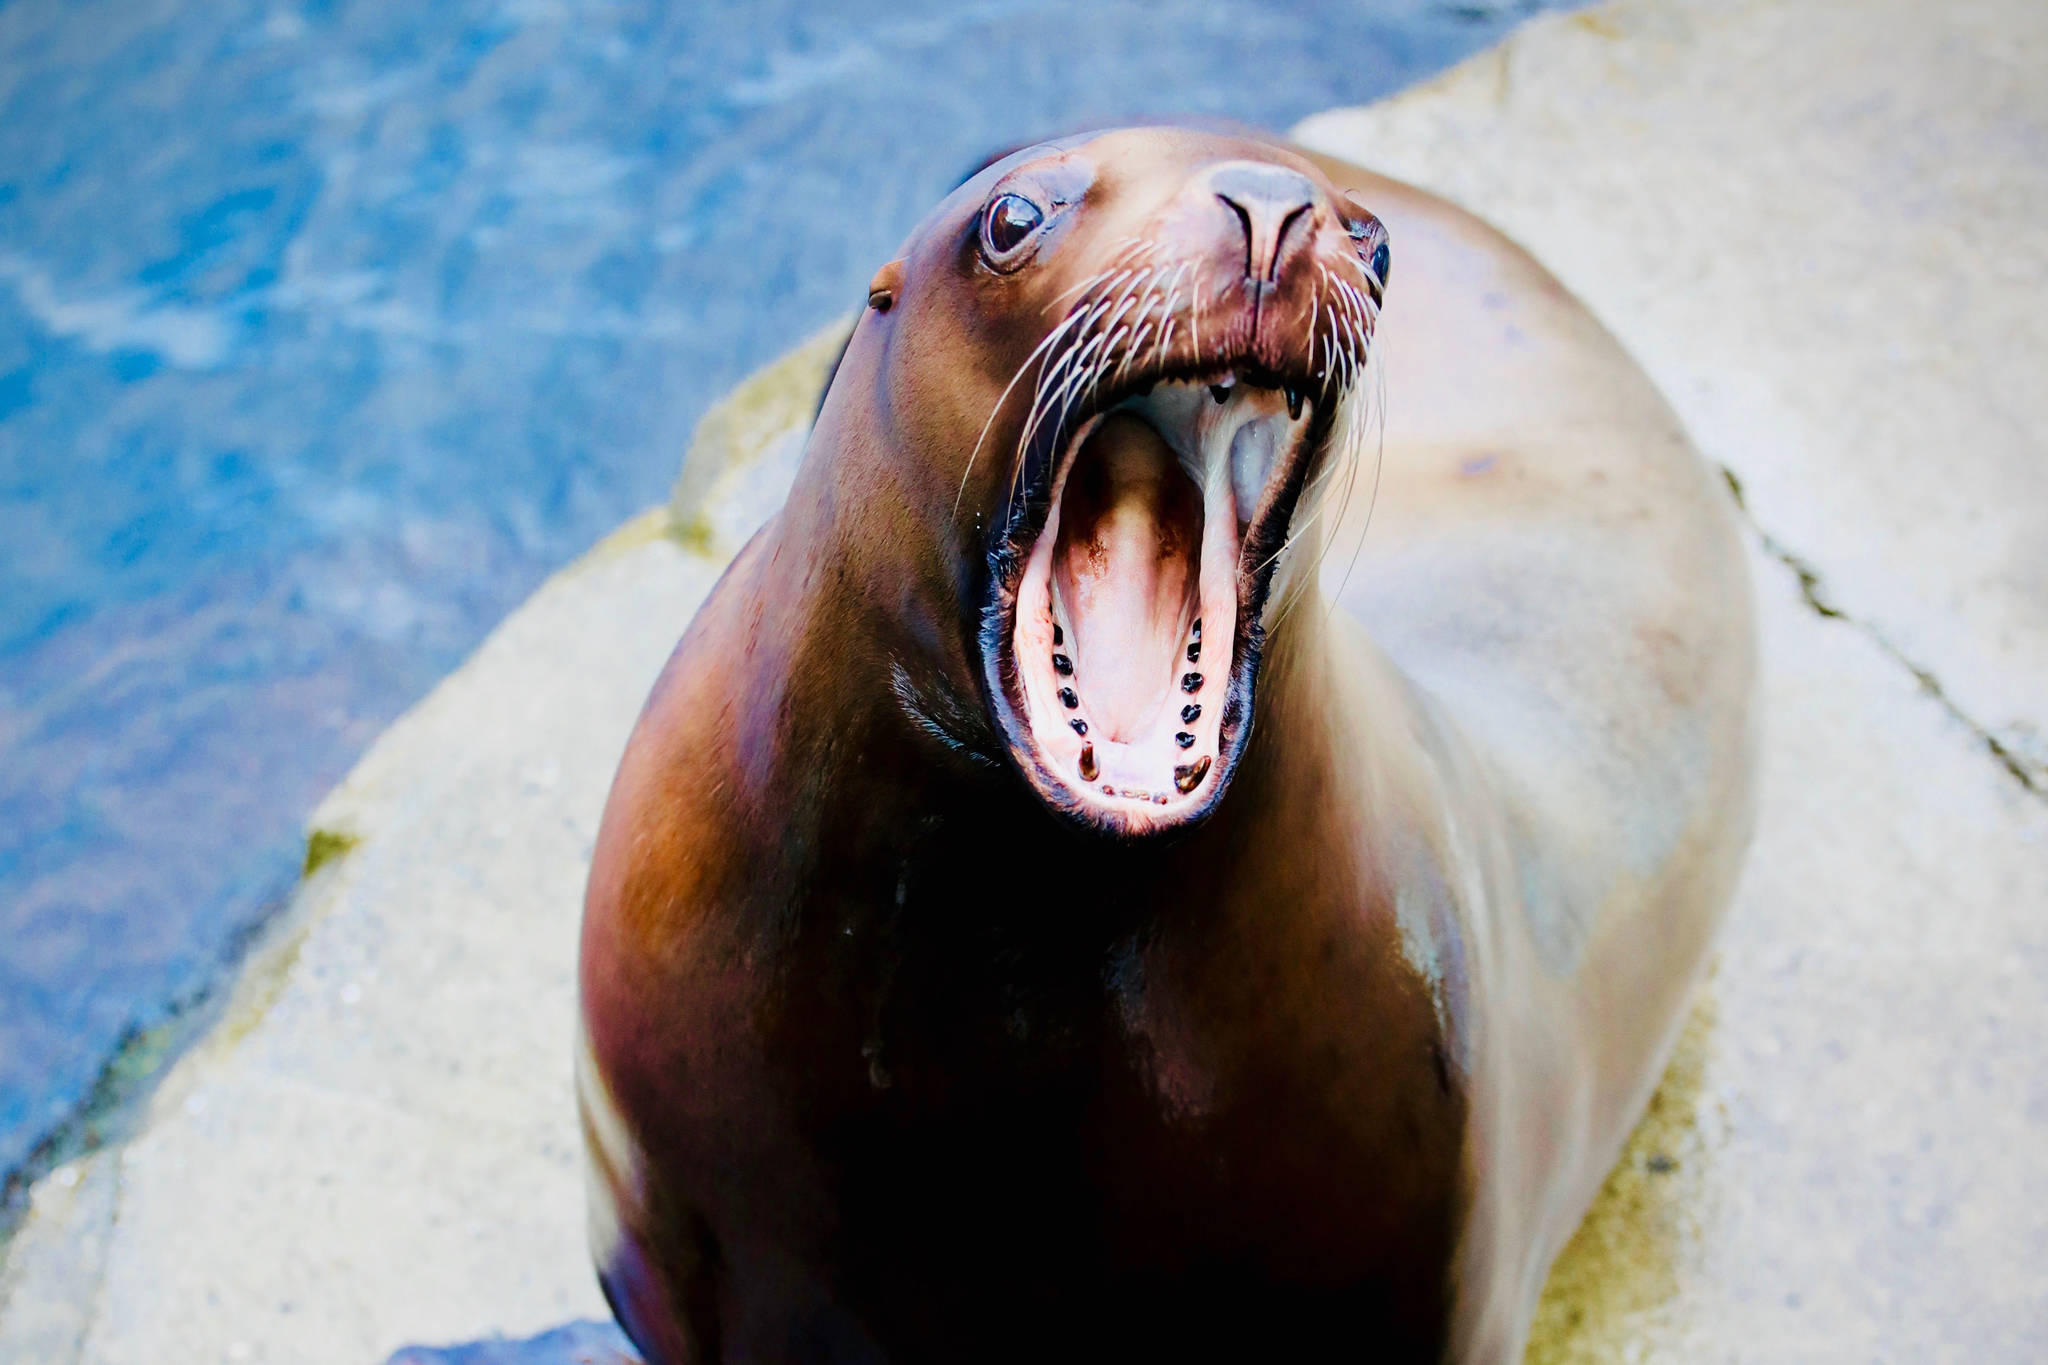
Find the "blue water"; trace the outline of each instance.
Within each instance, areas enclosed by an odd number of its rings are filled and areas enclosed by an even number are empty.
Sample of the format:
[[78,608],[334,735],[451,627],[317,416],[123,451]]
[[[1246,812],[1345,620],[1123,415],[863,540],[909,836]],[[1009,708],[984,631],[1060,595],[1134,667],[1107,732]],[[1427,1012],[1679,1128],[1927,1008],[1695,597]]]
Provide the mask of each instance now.
[[68,1118],[121,1037],[212,980],[294,880],[307,811],[384,725],[451,668],[550,571],[666,491],[695,418],[725,386],[861,298],[866,279],[920,213],[984,152],[1080,122],[1188,110],[1281,127],[1315,109],[1378,97],[1493,40],[1533,4],[1033,2],[663,4],[0,0],[0,1172]]

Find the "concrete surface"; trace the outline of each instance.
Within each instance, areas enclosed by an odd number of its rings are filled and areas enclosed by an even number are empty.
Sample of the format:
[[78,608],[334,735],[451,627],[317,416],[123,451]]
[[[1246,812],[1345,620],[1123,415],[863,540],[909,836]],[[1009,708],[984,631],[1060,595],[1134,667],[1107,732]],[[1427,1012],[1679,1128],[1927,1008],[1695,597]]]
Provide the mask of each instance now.
[[[2048,500],[2043,447],[2048,180],[2048,13],[2031,0],[1944,7],[1843,1],[1697,5],[1645,0],[1533,24],[1503,48],[1391,103],[1312,119],[1304,138],[1445,192],[1505,226],[1576,289],[1644,361],[1712,459],[1738,476],[1753,520],[1767,709],[1759,834],[1714,976],[1649,1117],[1551,1281],[1531,1360],[2003,1361],[2048,1355],[2048,804],[2037,737],[2048,730]],[[603,790],[637,704],[697,598],[787,477],[826,337],[708,418],[676,509],[649,514],[551,582],[371,752],[314,823],[361,841],[314,873],[243,979],[221,1026],[169,1074],[132,1142],[63,1167],[43,1181],[0,1275],[0,1361],[377,1361],[404,1344],[530,1334],[603,1313],[583,1257],[568,1051],[575,913]]]
[[2048,388],[2048,5],[2022,0],[1927,5],[1919,0],[1639,0],[1541,20],[1435,81],[1379,105],[1312,116],[1295,130],[1306,142],[1439,192],[1486,217],[1533,252],[1600,316],[1660,384],[1703,449],[1738,474],[1758,525],[1815,573],[1814,597],[1937,681],[1949,703],[2041,791],[2048,778]]

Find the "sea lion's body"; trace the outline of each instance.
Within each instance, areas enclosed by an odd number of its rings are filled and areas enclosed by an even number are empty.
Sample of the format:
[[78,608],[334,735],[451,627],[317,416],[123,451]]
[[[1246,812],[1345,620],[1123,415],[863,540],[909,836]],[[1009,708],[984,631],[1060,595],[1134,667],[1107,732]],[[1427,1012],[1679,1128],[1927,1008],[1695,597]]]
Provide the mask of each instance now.
[[889,456],[955,418],[908,402],[901,377],[948,364],[928,315],[867,314],[840,367],[788,505],[738,557],[679,645],[628,745],[597,849],[585,927],[583,1089],[599,1272],[624,1324],[653,1362],[1202,1358],[1508,1361],[1519,1351],[1542,1279],[1646,1102],[1730,891],[1748,833],[1752,651],[1745,571],[1724,496],[1649,383],[1581,307],[1525,254],[1461,212],[1412,188],[1321,161],[1385,221],[1402,259],[1376,345],[1388,368],[1384,466],[1369,536],[1351,563],[1363,490],[1321,564],[1326,588],[1267,614],[1254,732],[1207,817],[1168,837],[1122,841],[1071,829],[977,736],[975,636],[954,626],[973,587],[918,520],[967,477]]

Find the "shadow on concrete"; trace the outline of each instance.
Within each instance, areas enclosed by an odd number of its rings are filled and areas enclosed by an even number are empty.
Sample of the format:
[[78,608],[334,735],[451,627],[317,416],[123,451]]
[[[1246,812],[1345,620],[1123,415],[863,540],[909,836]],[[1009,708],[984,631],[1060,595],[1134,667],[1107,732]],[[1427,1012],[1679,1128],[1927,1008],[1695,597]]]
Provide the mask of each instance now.
[[403,1348],[389,1358],[385,1365],[640,1365],[625,1335],[611,1322],[583,1321],[559,1327],[525,1339],[496,1338],[442,1347],[411,1346]]

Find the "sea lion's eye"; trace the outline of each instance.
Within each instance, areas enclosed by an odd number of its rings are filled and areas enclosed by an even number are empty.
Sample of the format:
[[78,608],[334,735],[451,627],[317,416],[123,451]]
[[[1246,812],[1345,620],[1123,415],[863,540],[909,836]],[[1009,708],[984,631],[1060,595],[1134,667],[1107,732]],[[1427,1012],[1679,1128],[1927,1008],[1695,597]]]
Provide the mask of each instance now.
[[1368,263],[1368,267],[1381,291],[1386,286],[1390,264],[1390,250],[1385,229],[1376,216],[1364,207],[1356,193],[1347,191],[1343,197],[1351,211],[1342,216],[1344,228]]
[[992,262],[997,263],[1016,252],[1044,220],[1044,213],[1038,206],[1019,194],[1007,193],[994,200],[984,216],[983,229],[984,247]]

